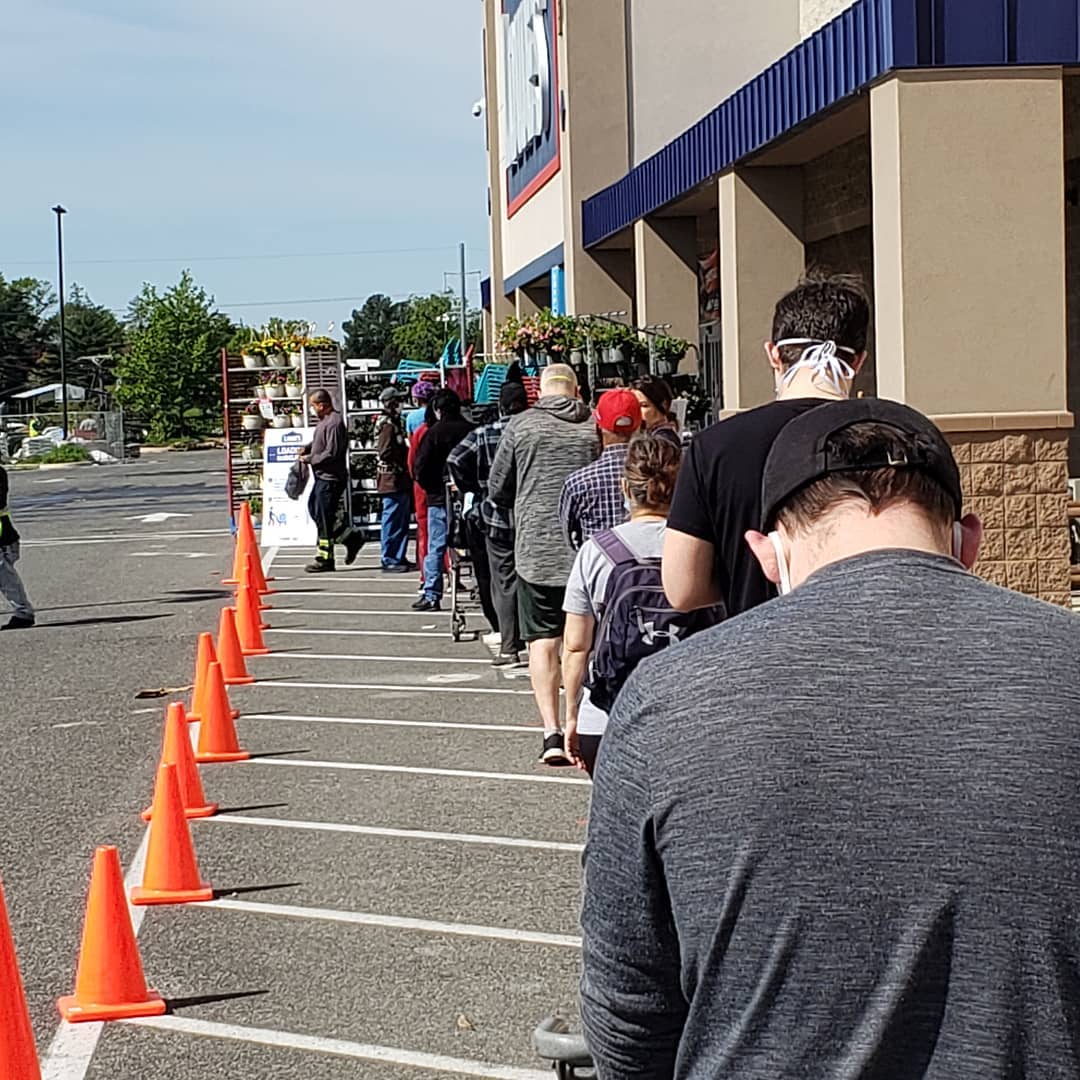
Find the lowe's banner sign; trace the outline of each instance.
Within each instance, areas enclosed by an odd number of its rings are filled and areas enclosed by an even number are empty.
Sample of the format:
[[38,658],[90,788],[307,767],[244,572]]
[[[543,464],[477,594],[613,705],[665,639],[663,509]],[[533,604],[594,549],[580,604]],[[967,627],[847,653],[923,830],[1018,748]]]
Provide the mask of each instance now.
[[508,212],[511,216],[558,171],[560,164],[560,145],[558,111],[557,41],[555,0],[504,0],[504,113],[503,148],[507,160]]

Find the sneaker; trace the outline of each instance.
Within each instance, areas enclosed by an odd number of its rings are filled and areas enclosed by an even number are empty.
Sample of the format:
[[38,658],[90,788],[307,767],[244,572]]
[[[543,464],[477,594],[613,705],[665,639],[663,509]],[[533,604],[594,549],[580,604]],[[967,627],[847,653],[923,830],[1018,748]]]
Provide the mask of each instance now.
[[413,610],[421,612],[436,612],[441,610],[440,600],[433,600],[426,597],[422,597],[411,605]]
[[544,763],[551,766],[561,766],[570,764],[565,754],[564,745],[564,737],[562,731],[557,731],[546,736],[543,743],[543,749],[539,759]]
[[497,631],[493,631],[482,636],[482,643],[489,646],[501,646],[502,642],[501,634]]
[[36,622],[33,616],[28,617],[12,616],[6,624],[0,626],[0,630],[13,630],[30,628],[35,626]]
[[382,566],[382,573],[387,574],[400,574],[410,572],[410,567],[406,564],[391,564]]
[[335,572],[336,567],[334,563],[316,559],[314,562],[304,567],[305,573],[312,574],[317,574]]
[[516,666],[521,666],[523,663],[519,652],[501,652],[492,659],[492,666],[498,668]]
[[352,565],[355,561],[364,545],[365,541],[362,535],[358,533],[352,533],[345,541],[346,556],[345,561],[345,565]]

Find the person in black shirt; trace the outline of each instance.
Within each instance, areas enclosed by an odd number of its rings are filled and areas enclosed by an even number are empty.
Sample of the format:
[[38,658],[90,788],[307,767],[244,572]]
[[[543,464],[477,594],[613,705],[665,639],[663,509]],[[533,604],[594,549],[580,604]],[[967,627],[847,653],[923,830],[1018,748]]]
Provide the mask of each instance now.
[[446,499],[446,466],[450,453],[472,429],[473,425],[461,416],[462,401],[453,390],[443,388],[431,401],[437,420],[428,430],[419,446],[414,464],[414,478],[425,491],[427,498],[428,528],[428,551],[424,561],[424,595],[412,606],[416,611],[440,611],[443,588],[443,571],[448,543],[448,525]]
[[760,490],[765,461],[776,436],[790,420],[825,401],[848,398],[853,380],[865,362],[870,306],[860,283],[849,276],[808,278],[778,302],[766,354],[775,375],[777,400],[720,422],[695,437],[685,455],[676,488],[666,533],[663,561],[663,584],[671,605],[684,612],[723,602],[730,617],[755,607],[776,595],[743,538],[748,530],[757,529],[760,516]]

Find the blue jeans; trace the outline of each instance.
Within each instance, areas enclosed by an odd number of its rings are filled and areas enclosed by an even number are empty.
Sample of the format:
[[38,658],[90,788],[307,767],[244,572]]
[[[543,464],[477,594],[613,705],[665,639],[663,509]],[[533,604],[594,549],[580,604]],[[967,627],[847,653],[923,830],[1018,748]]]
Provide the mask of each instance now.
[[383,504],[381,526],[381,560],[384,567],[399,566],[406,562],[411,499],[410,494],[406,492],[382,495]]
[[429,600],[438,601],[442,598],[444,586],[443,570],[444,570],[448,539],[447,532],[447,511],[445,506],[432,506],[428,505],[428,551],[424,563],[424,595]]

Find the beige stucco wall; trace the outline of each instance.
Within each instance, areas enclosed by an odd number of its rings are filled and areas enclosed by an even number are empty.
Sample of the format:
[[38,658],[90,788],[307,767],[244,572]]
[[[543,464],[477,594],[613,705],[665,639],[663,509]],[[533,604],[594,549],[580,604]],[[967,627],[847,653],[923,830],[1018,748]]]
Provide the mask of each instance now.
[[[794,46],[799,40],[799,0],[630,0],[632,44],[630,50],[634,165],[655,152],[716,107],[720,102]],[[594,60],[601,64],[606,59],[601,53]]]
[[809,36],[822,26],[851,5],[854,0],[801,0],[800,7],[800,29],[803,37]]

